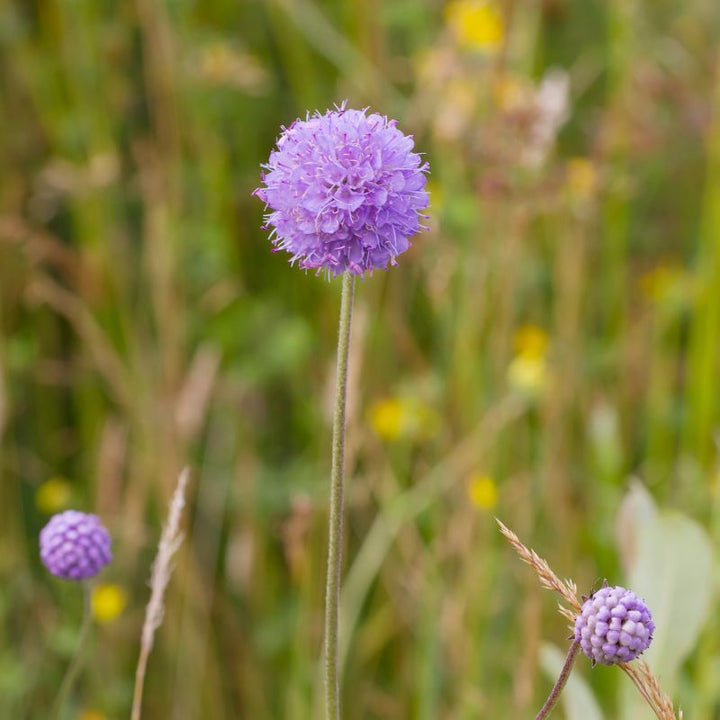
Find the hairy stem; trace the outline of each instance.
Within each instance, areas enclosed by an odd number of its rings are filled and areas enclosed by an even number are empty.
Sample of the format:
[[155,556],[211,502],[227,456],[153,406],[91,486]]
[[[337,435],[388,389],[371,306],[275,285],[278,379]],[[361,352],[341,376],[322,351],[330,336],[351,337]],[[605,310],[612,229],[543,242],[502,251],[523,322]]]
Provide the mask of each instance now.
[[83,618],[78,642],[72,658],[67,668],[59,689],[53,708],[52,716],[54,720],[60,720],[64,708],[80,667],[83,653],[92,623],[91,602],[90,598],[91,592],[90,584],[86,581],[82,581],[83,595]]
[[541,720],[549,716],[559,697],[570,675],[575,658],[580,645],[580,640],[574,640],[568,652],[566,659],[559,676],[550,694],[545,703],[537,715],[535,720]]
[[325,698],[326,720],[340,720],[340,692],[338,652],[339,605],[342,565],[342,546],[343,524],[345,428],[349,344],[354,288],[354,276],[346,271],[343,276],[337,354],[336,388],[333,421],[328,553],[326,591],[325,624]]

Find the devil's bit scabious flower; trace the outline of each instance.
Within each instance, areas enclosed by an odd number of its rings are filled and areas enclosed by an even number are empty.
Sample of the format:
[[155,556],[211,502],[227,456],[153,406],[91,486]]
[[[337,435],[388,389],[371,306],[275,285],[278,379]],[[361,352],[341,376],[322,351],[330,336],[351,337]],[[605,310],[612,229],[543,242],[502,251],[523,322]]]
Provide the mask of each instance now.
[[41,560],[52,574],[65,579],[79,581],[93,577],[99,573],[101,569],[111,561],[111,537],[96,515],[88,514],[73,510],[69,510],[62,513],[54,515],[40,533],[40,550]]
[[627,662],[636,658],[649,647],[654,629],[651,613],[645,603],[632,592],[619,586],[601,588],[585,601],[575,621],[574,634],[575,639],[580,641],[581,650],[595,663],[610,665]]
[[277,247],[291,254],[291,262],[297,261],[300,267],[323,269],[333,274],[339,274],[347,270],[358,275],[396,263],[394,258],[409,248],[409,238],[425,227],[420,224],[420,212],[428,206],[428,194],[424,189],[428,167],[413,150],[413,138],[405,135],[387,117],[361,110],[346,109],[344,104],[333,110],[296,121],[282,132],[267,164],[262,178],[264,185],[253,193],[265,202],[270,211],[266,215],[266,228],[272,228],[271,239]]

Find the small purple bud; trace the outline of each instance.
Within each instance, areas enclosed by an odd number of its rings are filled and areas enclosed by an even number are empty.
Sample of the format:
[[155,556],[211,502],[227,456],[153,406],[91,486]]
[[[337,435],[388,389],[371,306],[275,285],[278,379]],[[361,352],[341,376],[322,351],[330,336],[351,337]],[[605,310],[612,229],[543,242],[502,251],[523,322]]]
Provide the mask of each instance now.
[[651,642],[654,625],[650,611],[643,601],[632,592],[620,586],[606,586],[596,592],[584,602],[580,614],[576,617],[574,629],[574,638],[580,641],[580,646],[585,655],[595,663],[610,665],[633,660],[648,648]]
[[53,575],[70,580],[81,581],[97,575],[103,567],[111,561],[111,537],[96,515],[88,514],[73,510],[67,510],[52,517],[40,533],[40,554],[42,562]]

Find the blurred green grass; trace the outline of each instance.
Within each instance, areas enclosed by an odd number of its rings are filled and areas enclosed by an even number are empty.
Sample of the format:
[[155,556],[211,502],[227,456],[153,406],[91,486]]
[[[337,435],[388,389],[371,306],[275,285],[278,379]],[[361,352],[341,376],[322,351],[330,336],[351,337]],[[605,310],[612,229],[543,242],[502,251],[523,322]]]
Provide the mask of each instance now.
[[[72,647],[80,612],[80,594],[48,577],[37,558],[37,535],[53,502],[37,503],[37,490],[53,477],[66,478],[74,507],[99,512],[113,532],[117,558],[102,580],[122,585],[130,601],[118,618],[97,628],[72,717],[126,717],[151,561],[170,492],[182,464],[196,468],[190,524],[170,589],[165,623],[149,667],[145,718],[316,718],[330,429],[328,421],[339,285],[290,268],[261,232],[262,206],[249,196],[281,124],[345,99],[396,117],[431,163],[431,228],[393,270],[360,282],[352,351],[346,616],[346,719],[529,717],[549,687],[537,670],[540,640],[561,644],[567,630],[533,577],[512,557],[493,526],[497,514],[585,592],[601,577],[622,581],[615,531],[616,514],[631,475],[641,477],[659,503],[699,519],[717,544],[720,534],[717,433],[720,411],[720,100],[718,78],[719,9],[713,0],[643,3],[555,0],[502,3],[503,40],[478,47],[462,35],[471,19],[439,1],[187,0],[4,0],[0,5],[0,703],[1,717],[44,719]],[[717,718],[719,639],[714,618],[682,673],[679,698],[693,720]],[[587,674],[609,718],[616,717],[619,676],[599,671]],[[498,501],[474,502],[467,486],[480,476],[493,479]],[[522,345],[526,325],[547,338],[547,348]],[[558,112],[564,79],[569,83],[566,113]],[[424,421],[403,423],[403,411]]]

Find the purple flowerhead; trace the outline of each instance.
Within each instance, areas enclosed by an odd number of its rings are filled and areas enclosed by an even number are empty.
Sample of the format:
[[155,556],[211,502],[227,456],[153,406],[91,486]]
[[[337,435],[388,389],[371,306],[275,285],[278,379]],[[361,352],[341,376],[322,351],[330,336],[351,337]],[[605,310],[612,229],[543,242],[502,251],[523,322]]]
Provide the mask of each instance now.
[[424,188],[428,166],[414,150],[414,140],[397,129],[395,121],[366,110],[346,109],[344,104],[335,109],[297,120],[282,132],[261,177],[264,185],[253,192],[267,205],[266,228],[272,228],[271,238],[276,247],[291,253],[291,262],[297,261],[300,267],[323,269],[334,275],[347,271],[360,275],[377,268],[385,268],[410,246],[409,238],[425,227],[420,224],[421,211],[428,206],[428,194]]
[[79,581],[93,577],[99,573],[101,569],[111,561],[111,537],[96,515],[88,514],[73,510],[67,510],[52,517],[40,533],[40,554],[42,562],[52,574],[65,579]]
[[632,592],[620,586],[605,586],[589,597],[584,603],[575,621],[574,632],[575,639],[580,641],[581,650],[595,663],[610,665],[633,660],[648,648],[651,642],[654,625],[650,611],[643,601]]

